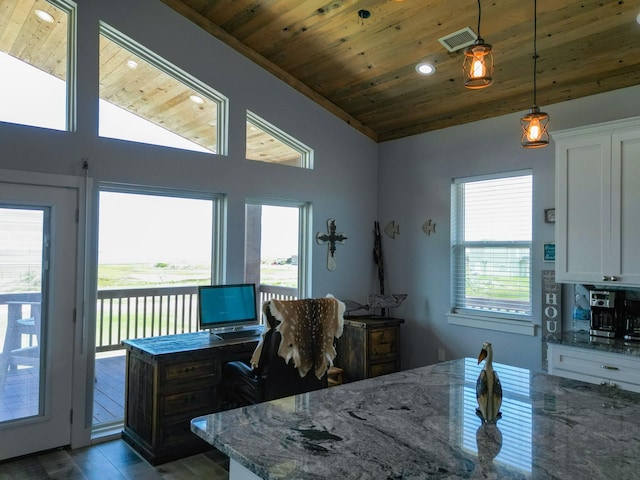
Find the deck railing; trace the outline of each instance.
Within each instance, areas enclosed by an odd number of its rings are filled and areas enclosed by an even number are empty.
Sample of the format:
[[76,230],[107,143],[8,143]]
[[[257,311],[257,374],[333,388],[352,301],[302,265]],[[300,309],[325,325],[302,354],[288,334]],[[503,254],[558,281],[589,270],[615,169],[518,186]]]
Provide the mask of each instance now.
[[197,319],[197,286],[184,286],[184,287],[120,289],[106,290],[99,290],[97,297],[96,332],[96,352],[122,349],[121,340],[128,339],[193,332],[198,330]]
[[[96,334],[96,351],[101,352],[122,349],[121,341],[126,339],[193,332],[198,331],[197,286],[182,286],[180,287],[163,287],[101,290],[97,291]],[[0,294],[0,327],[3,323],[6,328],[0,328],[0,341],[6,329],[7,305],[24,301],[25,305],[41,297],[39,293],[16,293]],[[265,301],[273,299],[289,300],[297,298],[297,289],[267,285],[260,285],[258,289],[260,306]]]
[[[96,323],[96,352],[121,349],[121,341],[126,339],[194,332],[198,331],[197,286],[179,287],[99,290]],[[258,289],[260,306],[264,301],[274,299],[297,299],[297,292],[295,288],[260,285]]]

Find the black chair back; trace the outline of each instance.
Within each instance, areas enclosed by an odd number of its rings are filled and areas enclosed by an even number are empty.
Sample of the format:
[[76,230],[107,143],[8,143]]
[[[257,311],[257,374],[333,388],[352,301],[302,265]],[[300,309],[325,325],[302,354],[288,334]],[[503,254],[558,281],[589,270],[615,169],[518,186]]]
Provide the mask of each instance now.
[[267,301],[263,309],[270,328],[266,333],[257,367],[253,369],[244,362],[230,362],[225,365],[223,371],[223,394],[226,406],[231,407],[243,406],[303,393],[327,387],[328,382],[327,372],[319,380],[312,369],[302,378],[299,371],[294,365],[293,361],[287,362],[277,353],[281,342],[281,334],[276,329],[278,322],[272,314]]

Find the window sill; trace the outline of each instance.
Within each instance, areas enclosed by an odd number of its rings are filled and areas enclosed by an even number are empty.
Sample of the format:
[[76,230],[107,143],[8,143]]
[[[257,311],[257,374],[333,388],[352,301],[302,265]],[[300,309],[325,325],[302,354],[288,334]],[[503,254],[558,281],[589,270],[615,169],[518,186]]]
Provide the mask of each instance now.
[[449,313],[447,316],[449,324],[503,332],[504,333],[510,333],[531,336],[536,336],[535,325],[530,321],[508,319],[485,316],[454,313]]

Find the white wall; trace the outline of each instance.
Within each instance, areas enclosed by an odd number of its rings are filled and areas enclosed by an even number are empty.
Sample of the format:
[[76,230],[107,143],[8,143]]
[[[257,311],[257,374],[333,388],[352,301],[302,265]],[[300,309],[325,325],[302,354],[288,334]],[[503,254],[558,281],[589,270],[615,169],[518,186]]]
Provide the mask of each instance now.
[[[536,370],[541,369],[542,345],[539,328],[534,337],[449,325],[445,314],[450,311],[450,187],[452,178],[531,168],[534,176],[533,275],[533,307],[534,323],[541,324],[541,270],[553,269],[555,264],[542,262],[542,243],[553,241],[555,236],[553,225],[544,223],[543,210],[554,206],[554,143],[543,149],[526,150],[520,147],[520,118],[523,112],[387,142],[379,145],[379,221],[384,225],[394,219],[400,226],[400,235],[393,239],[384,239],[389,291],[409,294],[408,298],[395,314],[406,319],[403,329],[403,367],[408,368],[436,362],[438,349],[444,348],[446,359],[477,355],[484,339],[494,343],[494,360]],[[638,86],[541,108],[550,115],[550,131],[640,115],[640,86]],[[420,227],[430,218],[436,223],[436,233],[427,237]],[[564,287],[563,294],[565,307],[573,302],[573,287]],[[571,319],[565,314],[565,323]]]
[[[371,233],[376,216],[377,146],[374,142],[179,15],[157,0],[78,0],[78,127],[76,132],[64,132],[0,123],[0,168],[83,176],[82,159],[88,159],[90,176],[97,182],[104,181],[208,191],[228,195],[228,249],[227,282],[243,280],[244,230],[244,202],[247,197],[263,197],[307,201],[313,203],[313,232],[326,232],[327,218],[335,218],[339,229],[349,237],[347,243],[338,247],[338,268],[331,273],[326,267],[327,246],[316,245],[313,249],[312,283],[314,296],[323,296],[330,291],[339,297],[364,301],[369,290],[367,278],[374,274],[370,250],[374,244]],[[105,22],[219,91],[230,99],[230,132],[228,157],[172,149],[97,137],[98,101],[98,21]],[[315,170],[309,170],[245,160],[245,113],[249,109],[315,150]]]
[[[495,333],[448,325],[445,315],[449,307],[449,241],[450,183],[452,178],[508,170],[530,168],[534,171],[534,316],[540,322],[540,270],[553,267],[541,261],[542,243],[554,239],[553,226],[543,223],[543,209],[554,206],[553,146],[530,152],[519,147],[519,115],[510,115],[397,140],[378,145],[168,8],[158,0],[78,0],[78,129],[71,133],[0,123],[0,168],[83,176],[82,163],[86,157],[93,180],[210,191],[229,195],[227,281],[243,280],[244,201],[248,197],[269,197],[313,202],[313,232],[326,231],[326,219],[336,218],[338,229],[348,236],[347,244],[338,246],[338,269],[330,273],[326,268],[326,247],[313,244],[313,294],[319,296],[331,292],[340,298],[366,303],[367,294],[378,291],[372,256],[374,221],[379,220],[383,228],[391,219],[400,224],[400,235],[393,240],[383,235],[387,293],[409,293],[409,299],[393,313],[406,319],[403,329],[404,368],[436,362],[438,348],[445,348],[446,359],[476,355],[483,339],[493,340],[497,361],[536,369],[540,367],[541,338]],[[97,138],[98,53],[98,23],[101,19],[230,98],[230,155],[226,157]],[[245,112],[247,108],[315,149],[316,168],[311,171],[244,160]],[[640,87],[627,89],[543,108],[551,115],[551,130],[639,115]],[[436,234],[427,237],[420,228],[428,218],[437,223]],[[95,269],[95,257],[88,268]]]

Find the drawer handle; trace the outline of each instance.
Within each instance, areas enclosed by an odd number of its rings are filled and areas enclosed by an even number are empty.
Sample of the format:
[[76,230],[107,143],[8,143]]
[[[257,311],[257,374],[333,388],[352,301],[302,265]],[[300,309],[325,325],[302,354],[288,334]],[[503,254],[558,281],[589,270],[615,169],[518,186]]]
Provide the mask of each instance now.
[[601,368],[609,370],[619,370],[619,368],[617,367],[603,364],[602,363]]

